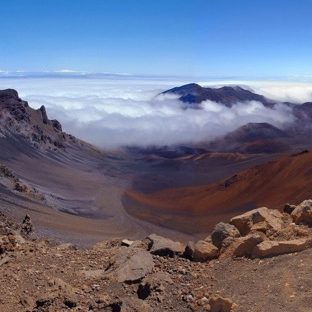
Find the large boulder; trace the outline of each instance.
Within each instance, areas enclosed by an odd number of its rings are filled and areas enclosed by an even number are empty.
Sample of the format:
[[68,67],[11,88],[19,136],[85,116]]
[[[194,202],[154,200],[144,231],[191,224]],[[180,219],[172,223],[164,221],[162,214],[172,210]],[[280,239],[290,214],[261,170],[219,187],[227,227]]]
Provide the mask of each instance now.
[[278,210],[270,209],[265,207],[261,207],[250,211],[243,214],[235,217],[231,219],[230,223],[236,227],[240,231],[241,235],[246,235],[252,231],[260,231],[266,233],[267,230],[272,230],[277,232],[282,229],[284,224],[283,220],[283,216]]
[[231,237],[235,238],[240,236],[240,232],[238,230],[234,225],[226,223],[220,222],[215,227],[212,233],[211,234],[211,239],[213,244],[219,248],[221,248],[223,242],[226,238]]
[[134,282],[142,280],[147,274],[151,273],[154,267],[154,262],[152,257],[150,253],[145,250],[139,249],[135,249],[124,247],[122,247],[119,253],[115,257],[114,262],[109,266],[108,274],[119,282]]
[[311,226],[312,226],[312,200],[305,200],[299,205],[295,208],[291,214],[292,217],[294,222],[297,224],[305,224]]
[[149,241],[149,251],[153,254],[161,256],[164,256],[173,257],[177,255],[181,255],[183,254],[185,249],[185,245],[180,242],[173,241],[169,239],[155,234],[150,234],[147,238]]
[[253,255],[251,255],[255,258],[261,258],[272,257],[284,254],[299,252],[312,247],[312,242],[311,238],[299,238],[301,239],[297,239],[286,241],[264,241],[256,246],[253,251]]
[[262,233],[253,233],[246,236],[235,239],[233,243],[227,248],[224,251],[221,256],[221,258],[236,257],[248,257],[248,258],[252,256],[254,248],[260,243],[264,241],[265,237],[266,236]]
[[194,244],[191,258],[192,260],[202,262],[214,259],[218,257],[219,253],[219,251],[217,247],[211,243],[206,241],[200,240]]

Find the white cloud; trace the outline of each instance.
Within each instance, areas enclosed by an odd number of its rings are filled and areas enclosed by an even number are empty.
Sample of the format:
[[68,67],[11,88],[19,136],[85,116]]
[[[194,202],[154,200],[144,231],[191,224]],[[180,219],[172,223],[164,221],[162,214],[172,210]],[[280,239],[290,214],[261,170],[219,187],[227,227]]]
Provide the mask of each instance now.
[[[0,79],[0,89],[9,87],[17,89],[22,97],[29,101],[31,106],[38,108],[42,105],[46,106],[50,118],[55,118],[61,121],[65,130],[85,140],[103,147],[115,147],[121,145],[128,145],[171,144],[207,141],[249,122],[268,122],[280,127],[293,119],[288,108],[282,105],[277,105],[274,111],[257,102],[241,103],[230,108],[208,101],[202,103],[202,110],[190,109],[184,110],[175,96],[164,96],[156,97],[160,92],[172,87],[182,85],[186,81],[178,81],[142,79],[134,79],[130,77],[126,79],[58,79],[54,78],[36,79]],[[270,97],[280,100],[290,99],[298,101],[307,100],[312,89],[312,85],[306,84],[295,84],[286,86],[281,83],[258,83],[238,82],[242,84],[248,84],[257,91]],[[216,84],[210,82],[205,84]]]

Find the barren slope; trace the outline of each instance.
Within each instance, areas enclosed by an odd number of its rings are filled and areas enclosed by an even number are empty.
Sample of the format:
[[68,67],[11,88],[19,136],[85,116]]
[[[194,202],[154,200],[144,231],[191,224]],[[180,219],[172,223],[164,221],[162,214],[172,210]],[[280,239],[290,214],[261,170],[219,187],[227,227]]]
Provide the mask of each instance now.
[[126,208],[129,213],[139,218],[158,224],[164,224],[170,228],[184,228],[185,232],[190,232],[194,229],[200,233],[209,230],[216,221],[226,220],[238,212],[250,209],[255,207],[268,205],[275,208],[281,208],[285,202],[297,203],[305,198],[312,197],[312,152],[296,155],[284,156],[277,160],[245,170],[224,180],[203,186],[168,189],[150,194],[144,194],[129,190],[124,199]]

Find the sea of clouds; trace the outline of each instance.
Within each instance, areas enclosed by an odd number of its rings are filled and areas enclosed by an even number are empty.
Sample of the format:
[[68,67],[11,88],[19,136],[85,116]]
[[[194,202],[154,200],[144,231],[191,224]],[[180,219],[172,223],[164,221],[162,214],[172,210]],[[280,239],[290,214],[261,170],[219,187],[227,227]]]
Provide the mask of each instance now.
[[[0,89],[13,88],[17,90],[22,98],[28,101],[31,106],[35,108],[45,105],[50,119],[58,119],[62,124],[65,131],[94,144],[106,148],[114,148],[126,145],[136,145],[140,146],[174,144],[184,144],[210,140],[223,135],[249,122],[268,122],[278,127],[282,127],[294,119],[290,111],[285,105],[277,105],[275,109],[267,109],[259,102],[240,103],[230,108],[210,101],[202,102],[202,110],[190,109],[183,109],[177,98],[173,96],[158,96],[161,92],[173,87],[182,85],[191,81],[179,79],[134,77],[123,77],[86,78],[80,77],[36,77],[0,78]],[[200,81],[200,85],[211,86],[219,86],[233,84],[238,84],[249,88],[274,100],[300,103],[312,100],[312,83],[306,83],[251,81]]]

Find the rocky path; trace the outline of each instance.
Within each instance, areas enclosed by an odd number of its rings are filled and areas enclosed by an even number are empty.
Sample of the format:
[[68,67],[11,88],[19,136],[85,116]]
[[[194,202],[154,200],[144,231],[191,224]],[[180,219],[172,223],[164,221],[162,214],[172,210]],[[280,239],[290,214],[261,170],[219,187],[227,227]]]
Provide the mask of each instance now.
[[293,311],[306,312],[311,311],[312,301],[312,273],[310,269],[312,264],[311,230],[308,226],[312,210],[312,201],[306,201],[297,207],[288,205],[283,213],[265,208],[259,208],[231,220],[231,224],[221,223],[216,226],[214,231],[204,240],[185,245],[154,234],[140,241],[119,240],[102,242],[89,249],[79,249],[69,244],[53,244],[48,241],[36,239],[30,217],[26,217],[21,226],[0,214],[0,311],[8,312],[19,311],[39,312],[48,311],[139,311],[167,311],[260,312],[267,311],[278,312]]

